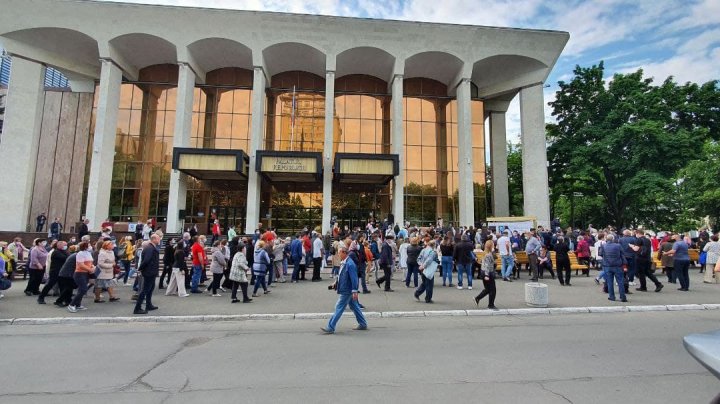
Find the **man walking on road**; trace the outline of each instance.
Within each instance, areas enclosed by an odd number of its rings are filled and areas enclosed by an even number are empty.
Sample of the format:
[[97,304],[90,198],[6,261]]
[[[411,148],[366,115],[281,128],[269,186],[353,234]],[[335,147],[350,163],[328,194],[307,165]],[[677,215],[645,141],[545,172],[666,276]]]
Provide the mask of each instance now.
[[334,313],[326,327],[321,328],[324,333],[329,334],[333,334],[340,319],[346,307],[349,305],[355,316],[358,324],[353,330],[367,330],[368,326],[358,301],[358,276],[356,264],[350,259],[348,259],[348,247],[341,243],[339,250],[341,261],[340,269],[336,283],[329,288],[335,287],[339,296]]
[[[158,309],[158,307],[152,305],[152,296],[155,286],[155,281],[159,271],[159,261],[160,263],[159,252],[160,236],[154,233],[150,238],[150,245],[142,250],[141,261],[138,271],[143,277],[143,287],[139,294],[133,314],[146,314],[150,311]],[[144,311],[141,307],[144,300],[146,304]]]

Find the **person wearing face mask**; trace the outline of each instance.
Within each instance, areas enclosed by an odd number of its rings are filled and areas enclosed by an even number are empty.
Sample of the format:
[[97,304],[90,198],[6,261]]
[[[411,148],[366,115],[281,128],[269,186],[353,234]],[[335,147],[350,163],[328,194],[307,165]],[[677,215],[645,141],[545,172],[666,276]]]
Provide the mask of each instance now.
[[45,304],[45,298],[57,283],[58,279],[59,271],[66,261],[68,257],[68,246],[66,242],[62,241],[58,241],[55,245],[55,248],[49,253],[50,263],[48,270],[48,279],[37,300],[38,304]]
[[45,239],[34,239],[34,246],[30,252],[30,256],[28,265],[29,279],[24,293],[28,296],[35,295],[39,295],[40,293],[39,287],[45,273],[45,265],[48,255],[46,248],[47,243]]

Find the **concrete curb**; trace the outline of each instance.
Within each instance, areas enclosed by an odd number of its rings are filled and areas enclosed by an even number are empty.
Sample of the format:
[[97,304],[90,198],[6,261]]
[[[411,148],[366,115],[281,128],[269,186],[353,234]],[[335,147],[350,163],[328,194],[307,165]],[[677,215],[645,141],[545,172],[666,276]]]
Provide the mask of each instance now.
[[[368,312],[364,313],[366,318],[406,318],[431,317],[500,316],[524,316],[578,314],[596,313],[659,312],[702,310],[720,310],[720,304],[687,304],[683,305],[612,306],[580,307],[542,308],[528,308],[489,310],[452,310]],[[112,323],[139,323],[202,322],[244,321],[251,320],[325,320],[331,317],[332,313],[290,313],[286,314],[248,314],[226,315],[156,316],[128,317],[67,317],[45,318],[22,318],[0,319],[0,326],[5,325],[82,325]]]

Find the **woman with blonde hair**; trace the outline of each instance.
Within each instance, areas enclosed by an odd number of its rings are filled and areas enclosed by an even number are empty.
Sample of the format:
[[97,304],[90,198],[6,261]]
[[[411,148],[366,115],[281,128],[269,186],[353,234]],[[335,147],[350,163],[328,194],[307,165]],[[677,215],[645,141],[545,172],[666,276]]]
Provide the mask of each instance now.
[[136,249],[132,241],[132,236],[125,237],[121,246],[119,246],[119,256],[120,262],[124,268],[123,281],[124,286],[128,286],[128,278],[130,274],[131,270],[131,264],[135,258],[135,253]]
[[102,248],[98,251],[97,265],[100,270],[97,277],[94,290],[95,294],[95,303],[101,303],[105,302],[102,297],[103,288],[107,290],[109,295],[109,301],[114,302],[120,300],[119,298],[114,296],[114,288],[116,284],[114,277],[114,268],[115,264],[114,245],[113,241],[106,241],[102,243]]
[[495,267],[494,244],[492,240],[487,240],[484,246],[485,257],[484,255],[481,266],[481,272],[484,288],[479,295],[474,298],[476,305],[479,306],[479,301],[486,296],[489,296],[489,300],[488,309],[497,310],[494,304],[496,293],[495,277],[496,275]]

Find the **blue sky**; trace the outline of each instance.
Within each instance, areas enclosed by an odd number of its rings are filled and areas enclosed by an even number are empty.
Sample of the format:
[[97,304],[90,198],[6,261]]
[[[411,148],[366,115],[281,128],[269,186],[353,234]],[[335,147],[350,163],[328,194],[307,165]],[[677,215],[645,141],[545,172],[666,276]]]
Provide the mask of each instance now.
[[[608,78],[617,72],[630,72],[641,68],[659,83],[672,74],[679,82],[703,82],[720,78],[720,0],[596,0],[592,1],[570,0],[395,0],[316,0],[310,1],[288,0],[124,0],[128,2],[187,6],[276,11],[358,17],[365,17],[420,21],[560,30],[570,32],[571,38],[547,82],[546,101],[552,100],[559,80],[570,80],[575,65],[589,66],[604,59]],[[519,137],[519,107],[516,99],[508,113],[508,137],[516,142]],[[546,107],[547,120],[551,120],[549,107]]]

